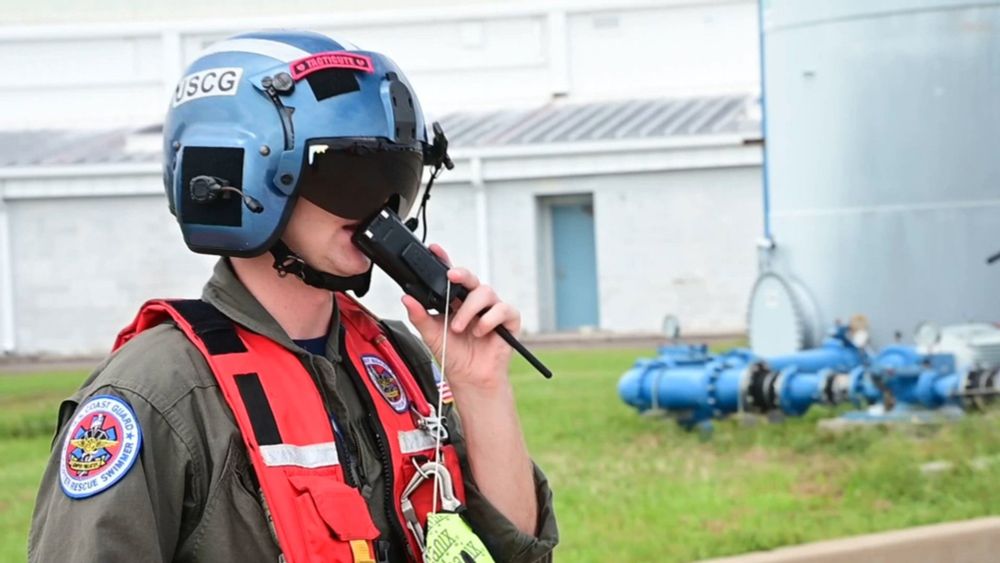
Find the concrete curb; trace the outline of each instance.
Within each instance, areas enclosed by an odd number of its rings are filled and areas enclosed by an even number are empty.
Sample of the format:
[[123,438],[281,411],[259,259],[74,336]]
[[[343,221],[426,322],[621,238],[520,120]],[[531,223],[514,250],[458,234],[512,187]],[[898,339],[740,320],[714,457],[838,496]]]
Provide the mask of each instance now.
[[986,517],[973,520],[917,527],[901,530],[819,542],[732,557],[706,560],[702,563],[854,563],[861,561],[868,563],[974,563],[1000,561],[1000,517]]

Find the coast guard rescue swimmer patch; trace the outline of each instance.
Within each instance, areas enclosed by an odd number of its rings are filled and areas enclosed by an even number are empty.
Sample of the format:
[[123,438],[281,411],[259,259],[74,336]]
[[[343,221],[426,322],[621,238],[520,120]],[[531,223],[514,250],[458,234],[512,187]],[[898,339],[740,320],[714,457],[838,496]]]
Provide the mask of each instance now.
[[62,449],[63,457],[60,466],[60,483],[65,494],[71,498],[80,499],[95,495],[109,488],[123,478],[138,458],[142,439],[139,423],[131,407],[121,398],[108,395],[99,395],[91,398],[79,407],[69,427]]
[[408,399],[396,375],[387,363],[377,356],[364,354],[361,358],[369,377],[384,398],[395,411],[400,413],[405,412],[409,405]]

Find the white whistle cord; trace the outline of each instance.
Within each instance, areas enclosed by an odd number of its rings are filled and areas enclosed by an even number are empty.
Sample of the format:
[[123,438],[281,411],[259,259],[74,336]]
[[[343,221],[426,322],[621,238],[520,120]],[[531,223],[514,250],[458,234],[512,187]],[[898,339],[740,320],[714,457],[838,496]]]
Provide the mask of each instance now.
[[[446,287],[442,344],[440,373],[442,378],[438,385],[438,397],[436,413],[440,423],[436,425],[435,448],[435,461],[444,465],[441,456],[442,440],[444,432],[443,399],[443,389],[447,386],[446,371],[446,364],[447,341],[449,331],[448,327],[450,311],[450,298],[451,282],[449,278]],[[433,484],[432,513],[437,513],[439,495],[439,483],[441,478],[439,472],[435,472]]]

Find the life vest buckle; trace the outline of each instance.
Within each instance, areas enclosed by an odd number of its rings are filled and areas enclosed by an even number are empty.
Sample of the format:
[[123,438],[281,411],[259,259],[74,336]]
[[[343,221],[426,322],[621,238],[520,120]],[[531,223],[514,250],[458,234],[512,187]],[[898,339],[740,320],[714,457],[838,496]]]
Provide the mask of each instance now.
[[[430,412],[429,416],[423,416],[415,409],[412,411],[416,419],[417,426],[436,439],[440,438],[440,442],[443,443],[448,440],[449,435],[448,430],[445,424],[445,418],[438,415],[434,406],[429,404]],[[418,470],[418,475],[421,473]]]

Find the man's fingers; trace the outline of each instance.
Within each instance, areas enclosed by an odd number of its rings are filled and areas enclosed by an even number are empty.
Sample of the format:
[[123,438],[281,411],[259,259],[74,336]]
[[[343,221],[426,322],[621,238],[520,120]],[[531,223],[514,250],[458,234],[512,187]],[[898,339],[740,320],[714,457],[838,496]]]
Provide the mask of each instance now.
[[502,325],[506,327],[511,333],[516,335],[520,328],[520,314],[518,310],[512,306],[503,302],[499,302],[484,313],[472,327],[472,334],[477,337],[483,337]]
[[439,245],[433,242],[428,248],[434,254],[439,258],[447,265],[451,267],[452,264],[449,256],[445,250]]
[[471,291],[474,290],[480,286],[480,281],[477,276],[467,269],[459,267],[457,268],[451,268],[447,274],[448,278],[453,284],[462,286]]
[[409,295],[403,295],[402,302],[407,311],[410,321],[425,339],[430,338],[441,331],[439,321],[430,315],[416,299]]
[[464,286],[467,290],[472,290],[480,285],[480,280],[472,272],[465,268],[453,267],[449,255],[440,245],[434,243],[428,246],[430,251],[443,261],[449,268],[447,275],[449,280],[454,284]]
[[460,332],[464,331],[477,314],[482,311],[497,303],[499,299],[494,290],[489,286],[481,285],[470,292],[466,298],[452,318],[450,324],[450,328],[455,332]]

